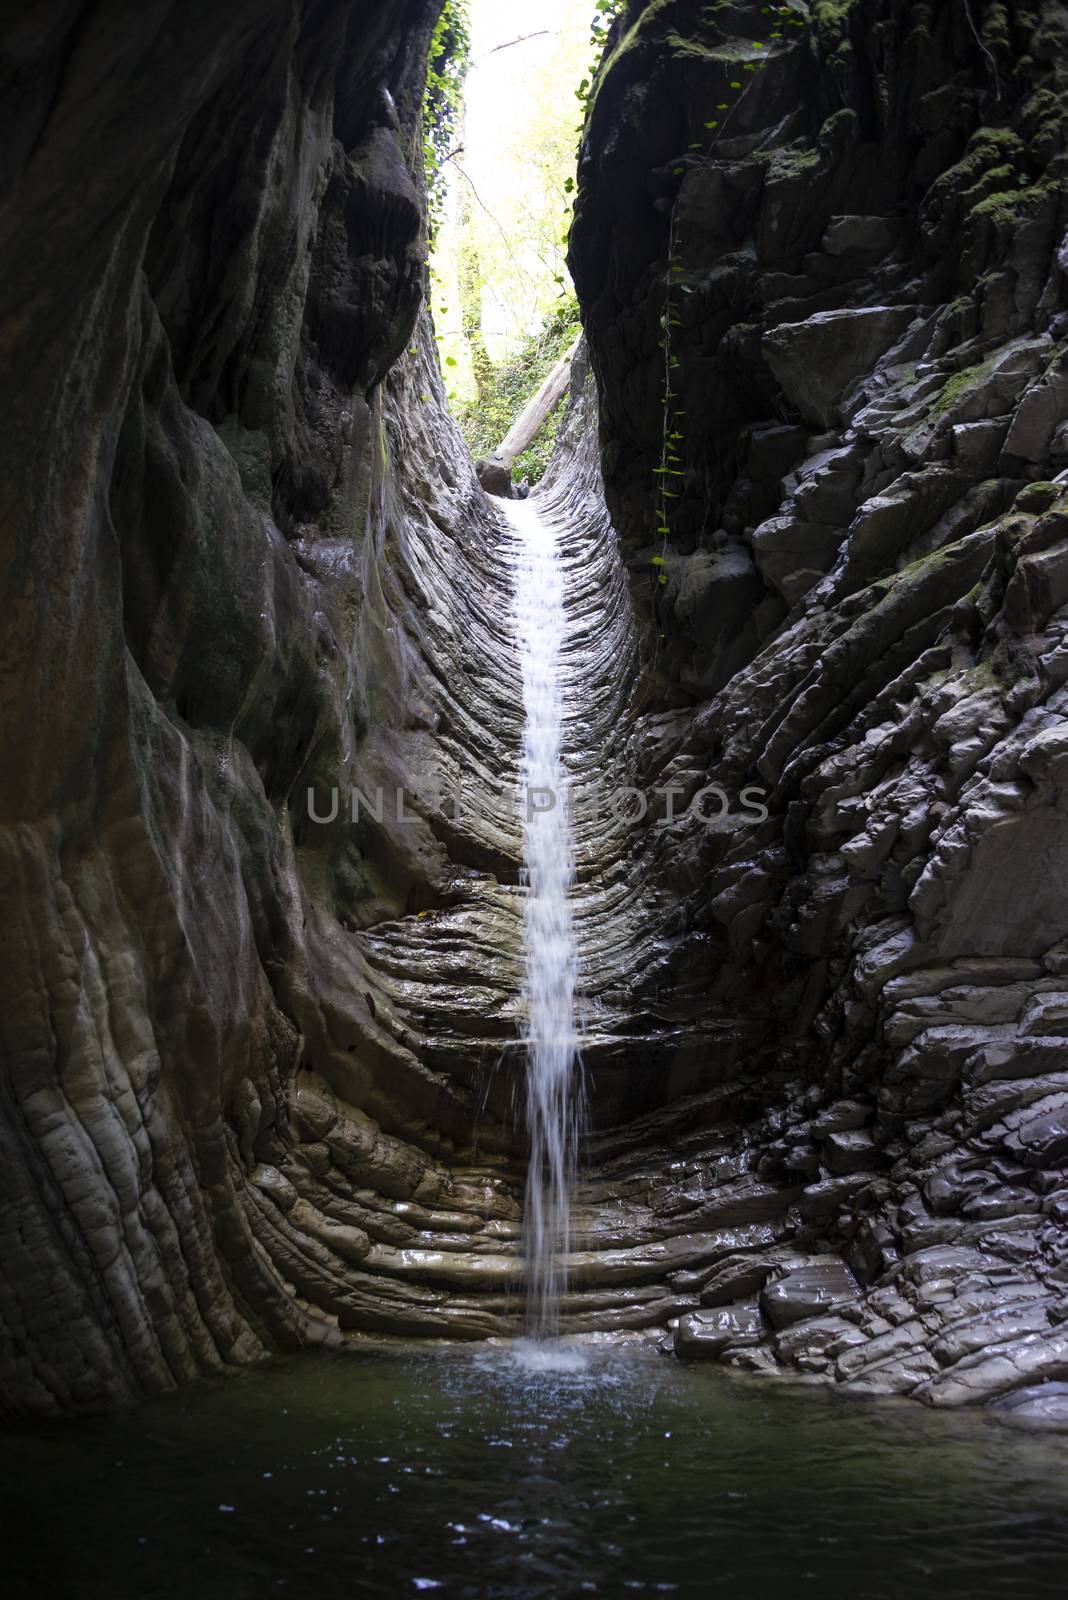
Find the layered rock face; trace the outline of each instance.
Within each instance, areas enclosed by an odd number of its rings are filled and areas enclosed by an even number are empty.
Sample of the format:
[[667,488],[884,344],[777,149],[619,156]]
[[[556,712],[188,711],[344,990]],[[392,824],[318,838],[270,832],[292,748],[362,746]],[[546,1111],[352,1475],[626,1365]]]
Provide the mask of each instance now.
[[4,460],[3,865],[0,1368],[4,1407],[17,1413],[159,1389],[208,1369],[347,1329],[478,1333],[498,1325],[463,1288],[495,1288],[518,1228],[508,1133],[488,1109],[476,1136],[480,1055],[515,1033],[519,830],[513,817],[454,820],[432,802],[434,786],[499,794],[514,771],[520,714],[497,529],[446,413],[431,335],[421,323],[426,245],[420,110],[434,3],[257,3],[232,5],[50,6],[4,24],[3,340],[9,377],[0,404]]
[[[573,256],[591,346],[541,512],[559,523],[567,578],[564,756],[577,789],[636,787],[650,798],[644,823],[592,811],[575,819],[584,1051],[594,1122],[575,1220],[566,1331],[645,1330],[690,1355],[952,1403],[987,1398],[1050,1414],[1068,1370],[1066,873],[1068,496],[1063,70],[1064,5],[853,3],[772,7],[647,0],[617,24],[585,138]],[[426,247],[419,114],[434,0],[202,4],[85,7],[72,0],[5,24],[1,316],[11,381],[0,395],[4,544],[0,1158],[0,1390],[7,1415],[145,1393],[275,1349],[369,1335],[484,1337],[518,1329],[523,1136],[514,1124],[522,998],[521,829],[511,803],[523,724],[507,538],[449,421],[422,299]]]
[[[654,0],[617,23],[591,111],[571,253],[601,398],[606,486],[654,659],[653,710],[635,724],[646,782],[724,786],[731,813],[716,823],[649,830],[642,871],[675,894],[653,938],[659,955],[635,966],[631,1002],[686,1038],[697,1013],[707,1039],[703,1091],[603,1141],[621,1203],[639,1206],[661,1316],[674,1294],[677,1351],[950,1403],[986,1398],[1048,1411],[1068,1370],[1068,1186],[1068,896],[1068,645],[1068,222],[1063,5],[858,3],[767,7]],[[736,800],[748,784],[766,789],[767,821],[752,824]]]

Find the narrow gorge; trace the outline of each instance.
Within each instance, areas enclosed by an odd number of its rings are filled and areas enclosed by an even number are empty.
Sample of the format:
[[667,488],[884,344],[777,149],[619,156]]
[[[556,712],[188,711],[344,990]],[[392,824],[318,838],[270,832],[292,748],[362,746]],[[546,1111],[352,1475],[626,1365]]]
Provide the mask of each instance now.
[[515,1340],[525,1331],[624,1338],[663,1357],[1051,1425],[1068,1423],[1068,11],[1060,0],[629,1],[614,18],[585,109],[569,257],[585,326],[551,470],[530,501],[487,497],[450,414],[428,308],[422,105],[438,0],[49,1],[0,21],[3,624],[0,801],[0,1412],[9,1424],[158,1395],[271,1355],[406,1341]]

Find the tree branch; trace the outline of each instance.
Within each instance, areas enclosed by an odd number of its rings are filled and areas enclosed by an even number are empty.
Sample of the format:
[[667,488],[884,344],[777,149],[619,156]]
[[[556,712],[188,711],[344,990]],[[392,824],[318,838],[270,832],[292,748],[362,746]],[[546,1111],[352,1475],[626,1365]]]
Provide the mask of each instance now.
[[496,53],[523,43],[535,38],[552,35],[553,30],[544,29],[517,38],[491,48],[479,60],[483,60]]

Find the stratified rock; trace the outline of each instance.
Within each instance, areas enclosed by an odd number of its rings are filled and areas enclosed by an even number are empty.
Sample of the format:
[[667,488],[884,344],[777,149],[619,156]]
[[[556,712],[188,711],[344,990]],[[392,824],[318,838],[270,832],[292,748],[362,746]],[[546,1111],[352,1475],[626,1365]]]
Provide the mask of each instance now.
[[473,1156],[475,1085],[486,1042],[514,1038],[520,915],[491,872],[514,883],[521,846],[516,818],[451,821],[409,793],[418,783],[503,798],[518,741],[521,693],[502,618],[509,606],[493,521],[448,414],[431,333],[421,316],[427,249],[419,120],[434,4],[153,3],[5,14],[0,33],[6,127],[0,300],[15,384],[0,394],[7,597],[0,818],[2,1077],[0,1387],[7,1416],[158,1391],[273,1349],[339,1340],[339,1328],[479,1337],[512,1325],[502,1285],[517,1268],[518,1163],[493,1093]]
[[[681,1231],[698,1211],[699,1172],[724,1188],[751,1170],[792,1197],[772,1240],[673,1285],[709,1304],[754,1293],[784,1332],[759,1350],[807,1376],[941,1404],[971,1403],[1058,1378],[1063,1344],[1052,1314],[1068,1280],[1062,1213],[1065,924],[1068,587],[1068,462],[1063,399],[1068,320],[1063,179],[1068,153],[1063,5],[1005,11],[996,118],[980,112],[991,63],[964,7],[924,8],[906,50],[895,3],[815,8],[806,24],[765,40],[756,7],[711,8],[680,0],[619,22],[586,129],[571,253],[600,397],[605,484],[655,665],[641,755],[647,783],[763,789],[767,817],[720,832],[683,824],[642,841],[641,870],[666,897],[659,923],[633,947],[656,955],[635,981],[634,1003],[681,1034],[719,1024],[719,1043],[685,1077],[694,1107],[631,1132],[636,1173],[675,1158],[656,1211]],[[748,546],[764,589],[733,622],[713,602],[685,615],[671,601],[686,571],[727,546]],[[730,119],[697,117],[697,104],[731,103]],[[665,418],[669,428],[671,494],[662,494]],[[671,403],[662,405],[665,341]]]
[[674,1353],[683,1361],[715,1360],[729,1347],[758,1345],[764,1329],[764,1321],[759,1307],[755,1305],[734,1305],[715,1311],[691,1313],[680,1318],[674,1341]]
[[857,1299],[861,1293],[855,1279],[843,1262],[830,1260],[817,1260],[793,1269],[780,1278],[773,1279],[764,1289],[759,1303],[774,1328],[780,1330],[804,1319],[834,1310]]

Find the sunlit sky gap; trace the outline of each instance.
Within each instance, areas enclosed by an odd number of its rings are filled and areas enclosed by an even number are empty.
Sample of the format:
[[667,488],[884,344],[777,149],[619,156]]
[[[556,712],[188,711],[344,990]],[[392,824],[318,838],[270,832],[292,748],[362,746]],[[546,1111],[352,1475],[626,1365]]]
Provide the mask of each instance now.
[[591,64],[589,0],[469,0],[472,66],[467,80],[465,115],[455,141],[462,146],[450,166],[446,212],[434,257],[434,314],[449,387],[463,399],[473,395],[474,384],[461,332],[457,272],[462,231],[476,247],[483,281],[482,320],[487,351],[495,363],[505,359],[559,302],[562,276],[568,289],[563,238],[571,206],[562,186],[573,170],[581,108],[574,91]]

